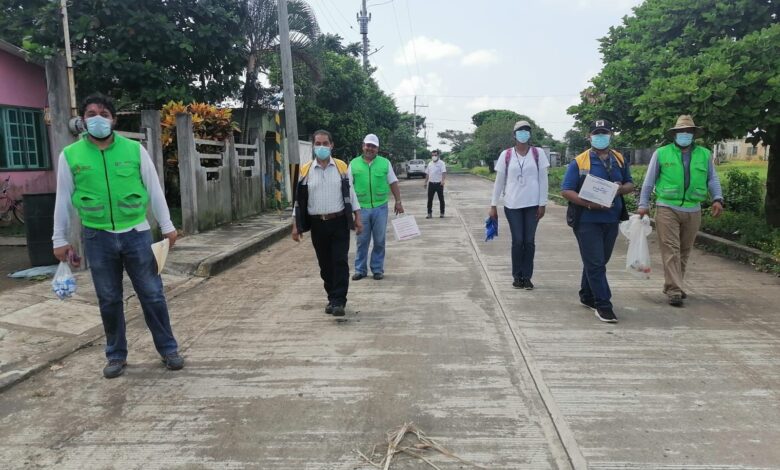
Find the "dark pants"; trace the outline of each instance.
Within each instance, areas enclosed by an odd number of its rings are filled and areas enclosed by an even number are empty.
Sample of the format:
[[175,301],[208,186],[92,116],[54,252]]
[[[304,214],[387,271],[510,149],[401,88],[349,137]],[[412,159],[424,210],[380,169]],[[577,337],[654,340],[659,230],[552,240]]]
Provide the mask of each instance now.
[[512,243],[511,247],[512,267],[513,279],[531,279],[533,274],[533,265],[535,253],[535,234],[538,224],[537,216],[538,206],[515,209],[503,208],[510,228]]
[[349,282],[349,274],[348,253],[350,241],[350,231],[347,224],[346,215],[323,221],[313,216],[311,227],[311,238],[317,257],[320,269],[320,276],[324,282],[324,286],[330,304],[337,305],[346,305]]
[[611,293],[606,274],[606,266],[610,259],[618,233],[618,223],[580,223],[575,231],[575,235],[577,239],[583,264],[583,270],[581,284],[580,299],[585,302],[594,302],[598,308],[612,308]]
[[428,185],[427,214],[432,214],[432,209],[434,193],[438,195],[440,209],[440,213],[443,214],[445,213],[445,204],[443,191],[443,187],[442,183],[435,183],[429,182]]
[[146,323],[152,335],[154,344],[159,354],[164,356],[177,351],[177,343],[173,335],[161,278],[157,272],[157,265],[151,248],[152,238],[149,230],[140,232],[133,230],[123,233],[116,234],[101,230],[84,228],[85,250],[98,300],[106,338],[105,354],[108,359],[126,360],[128,354],[124,311],[123,284],[123,269],[127,272],[140,302]]

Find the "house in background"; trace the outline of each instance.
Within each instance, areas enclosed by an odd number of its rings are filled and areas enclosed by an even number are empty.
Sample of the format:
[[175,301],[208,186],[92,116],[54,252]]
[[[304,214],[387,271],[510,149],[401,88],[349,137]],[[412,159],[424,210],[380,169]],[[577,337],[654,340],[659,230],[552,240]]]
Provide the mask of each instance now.
[[0,40],[0,185],[10,175],[9,196],[20,199],[22,194],[55,192],[56,186],[56,176],[53,170],[52,158],[46,123],[44,119],[44,111],[47,106],[47,85],[44,64],[31,60],[25,51],[7,42]]
[[720,142],[716,147],[716,153],[718,161],[737,160],[759,160],[768,161],[770,147],[759,144],[758,146],[753,146],[753,144],[745,142],[745,138],[741,139],[733,139]]

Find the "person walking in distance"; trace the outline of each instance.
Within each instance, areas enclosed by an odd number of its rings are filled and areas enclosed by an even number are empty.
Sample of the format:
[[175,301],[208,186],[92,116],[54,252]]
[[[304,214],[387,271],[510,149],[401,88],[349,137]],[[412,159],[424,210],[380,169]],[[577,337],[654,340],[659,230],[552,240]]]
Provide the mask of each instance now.
[[495,168],[496,176],[488,216],[497,220],[497,204],[504,193],[504,212],[510,227],[513,288],[531,290],[534,286],[532,281],[535,251],[535,236],[538,223],[544,215],[548,196],[548,169],[550,165],[544,150],[531,145],[532,128],[528,121],[522,120],[514,124],[513,137],[515,145],[500,154]]
[[431,160],[426,169],[425,185],[427,188],[427,219],[432,218],[432,212],[433,196],[436,195],[438,196],[440,210],[440,218],[444,218],[445,212],[444,187],[446,178],[446,165],[440,158],[438,150],[433,150]]
[[384,278],[384,265],[386,230],[388,215],[388,201],[391,191],[395,199],[394,213],[399,214],[405,212],[402,205],[398,180],[390,162],[387,158],[378,155],[379,147],[379,138],[373,134],[367,134],[364,139],[362,148],[364,152],[350,162],[349,169],[355,188],[355,192],[360,205],[361,219],[364,225],[364,230],[357,240],[357,251],[355,259],[355,272],[352,279],[357,281],[367,276],[368,270],[368,257],[369,245],[373,240],[373,247],[371,251],[370,266],[374,280],[380,280]]
[[123,271],[127,272],[140,302],[147,326],[151,332],[155,347],[166,367],[171,370],[183,369],[184,364],[171,328],[168,308],[162,282],[151,246],[152,238],[146,215],[150,205],[163,235],[173,248],[177,237],[155,167],[148,153],[140,143],[123,137],[113,131],[117,114],[110,98],[100,95],[92,95],[85,100],[80,113],[88,129],[77,142],[66,147],[59,157],[53,236],[54,256],[61,261],[72,260],[74,251],[67,238],[71,221],[68,213],[75,207],[83,228],[84,246],[98,300],[106,339],[105,354],[108,361],[102,372],[106,378],[114,378],[124,374],[128,354],[124,310]]
[[301,240],[305,231],[311,230],[311,236],[328,300],[325,313],[338,317],[344,316],[349,284],[349,265],[348,254],[350,242],[350,229],[354,228],[358,236],[362,231],[359,204],[349,178],[347,163],[332,157],[333,140],[331,134],[325,130],[317,130],[312,137],[315,160],[304,165],[301,169],[300,176],[296,191],[292,232],[292,239],[297,242]]

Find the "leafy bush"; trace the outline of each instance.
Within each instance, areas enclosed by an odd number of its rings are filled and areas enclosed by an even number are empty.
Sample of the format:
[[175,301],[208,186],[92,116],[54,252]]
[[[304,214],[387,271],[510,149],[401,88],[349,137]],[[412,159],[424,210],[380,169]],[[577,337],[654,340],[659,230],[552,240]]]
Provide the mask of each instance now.
[[726,210],[720,217],[714,218],[706,213],[702,220],[702,229],[709,233],[726,238],[751,247],[758,249],[780,259],[780,229],[772,228],[767,225],[762,215],[754,213],[737,212]]
[[755,214],[760,213],[762,207],[763,189],[761,181],[756,173],[747,173],[737,169],[730,169],[726,175],[726,182],[724,192],[724,196],[728,209],[733,212]]
[[489,177],[489,178],[494,179],[494,175],[490,173],[489,168],[487,167],[475,167],[470,170],[470,173],[478,176]]

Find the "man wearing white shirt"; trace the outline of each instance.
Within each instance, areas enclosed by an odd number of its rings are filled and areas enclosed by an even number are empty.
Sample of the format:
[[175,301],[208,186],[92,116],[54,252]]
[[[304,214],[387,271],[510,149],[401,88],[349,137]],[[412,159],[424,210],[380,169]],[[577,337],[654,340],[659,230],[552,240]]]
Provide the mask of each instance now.
[[544,216],[548,195],[548,169],[550,164],[544,150],[530,145],[531,133],[531,124],[523,120],[515,123],[514,130],[515,146],[500,153],[495,169],[496,175],[489,213],[489,217],[497,219],[497,205],[502,193],[504,194],[504,210],[510,229],[512,240],[511,254],[512,260],[513,288],[530,290],[535,287],[531,280],[533,273],[533,264],[535,253],[535,234],[539,220]]
[[435,193],[438,196],[440,208],[440,218],[443,218],[445,213],[445,203],[443,190],[446,178],[446,164],[440,159],[438,150],[432,150],[432,161],[427,165],[425,183],[428,191],[427,208],[427,219],[432,218],[432,213],[433,197]]
[[103,371],[105,378],[119,377],[124,372],[128,352],[124,311],[123,270],[127,271],[138,297],[156,348],[165,366],[171,370],[181,369],[184,363],[172,332],[167,304],[157,266],[151,247],[152,239],[146,215],[149,203],[162,231],[172,248],[176,241],[176,234],[154,165],[143,146],[114,132],[112,127],[116,124],[114,104],[109,98],[94,94],[86,99],[82,108],[82,114],[87,130],[76,143],[67,146],[59,156],[53,238],[54,255],[62,262],[72,258],[73,248],[68,240],[71,209],[75,208],[83,228],[85,254],[88,259],[106,336],[105,352],[108,362]]

